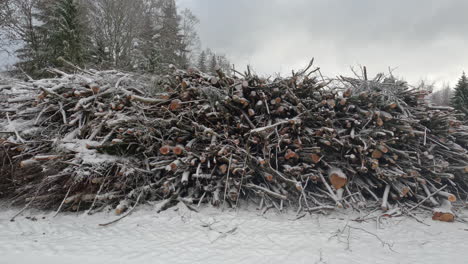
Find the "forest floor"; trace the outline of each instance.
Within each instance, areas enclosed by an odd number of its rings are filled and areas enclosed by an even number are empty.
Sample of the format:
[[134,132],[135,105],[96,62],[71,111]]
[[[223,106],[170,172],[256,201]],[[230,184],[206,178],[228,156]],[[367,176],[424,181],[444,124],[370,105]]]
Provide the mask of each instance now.
[[[130,215],[116,223],[105,227],[98,225],[117,218],[111,213],[99,213],[91,216],[73,213],[62,213],[53,218],[55,212],[26,211],[13,222],[9,220],[19,209],[0,207],[0,263],[70,264],[85,263],[202,263],[206,264],[217,263],[327,263],[331,264],[340,263],[445,263],[458,264],[467,263],[468,224],[460,222],[450,223],[432,221],[428,213],[417,214],[423,224],[410,217],[381,218],[378,226],[376,219],[355,221],[361,214],[349,211],[335,212],[329,215],[307,215],[297,220],[294,213],[279,214],[272,211],[262,216],[255,209],[227,210],[204,208],[197,213],[181,205],[157,214],[152,206],[141,206]],[[460,217],[468,219],[468,211],[463,211]]]

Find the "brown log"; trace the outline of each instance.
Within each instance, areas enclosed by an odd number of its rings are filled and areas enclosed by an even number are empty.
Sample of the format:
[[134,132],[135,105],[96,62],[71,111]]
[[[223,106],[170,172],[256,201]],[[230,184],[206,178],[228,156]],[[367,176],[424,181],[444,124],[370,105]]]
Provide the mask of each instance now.
[[453,212],[452,211],[452,207],[451,203],[447,200],[446,199],[442,199],[440,207],[434,209],[432,219],[437,221],[450,222],[454,222],[455,220],[455,216]]
[[299,157],[299,155],[290,149],[289,148],[286,152],[285,157],[286,160],[294,159],[298,159]]
[[407,197],[411,190],[408,186],[405,185],[400,182],[396,181],[392,181],[394,182],[391,182],[391,185],[396,192],[397,190],[397,192],[400,197],[400,198]]
[[310,157],[312,161],[312,162],[316,164],[320,162],[321,158],[321,156],[315,153],[314,153],[310,155]]
[[185,89],[189,87],[190,86],[190,82],[189,81],[184,79],[181,83],[181,84],[182,89]]
[[178,156],[182,155],[184,153],[184,149],[185,149],[183,145],[178,145],[174,147],[173,146],[172,151],[173,153]]
[[181,102],[182,104],[181,100],[177,99],[173,99],[175,100],[172,100],[169,106],[169,110],[174,111],[180,108],[181,106]]
[[337,190],[345,186],[347,182],[347,177],[341,169],[337,168],[331,168],[328,174],[330,182],[335,189]]
[[398,105],[397,103],[391,103],[387,106],[391,109],[395,109]]
[[165,146],[162,146],[159,150],[162,155],[168,155],[171,151],[172,147],[168,145],[163,145]]
[[226,174],[228,170],[228,166],[227,164],[223,164],[219,166],[219,169],[222,174]]
[[434,211],[432,218],[433,220],[447,222],[454,222],[455,218],[455,215],[453,213],[435,212]]
[[349,88],[343,93],[343,97],[350,97],[352,94],[352,90],[353,89]]
[[162,94],[157,94],[155,97],[159,99],[165,100],[169,100],[170,99],[170,95],[167,93],[160,93]]
[[91,89],[94,94],[98,94],[100,90],[100,87],[96,84],[94,84],[90,86]]
[[371,155],[373,159],[378,159],[382,158],[383,154],[380,150],[376,149],[372,152],[372,155]]
[[383,144],[379,144],[378,146],[377,144],[377,149],[384,153],[388,153],[389,152],[389,148]]
[[265,178],[268,182],[272,182],[274,179],[273,175],[269,174],[265,174],[264,176]]
[[377,118],[376,122],[379,127],[383,126],[384,125],[384,121],[379,117],[380,118]]
[[182,164],[183,163],[179,160],[176,160],[172,162],[166,167],[167,172],[168,171],[176,171]]
[[120,215],[126,211],[128,209],[129,205],[129,201],[127,200],[122,200],[117,207],[116,206],[115,213],[116,215]]
[[453,194],[447,192],[441,191],[437,193],[437,195],[447,199],[450,202],[456,202],[457,200],[456,196]]

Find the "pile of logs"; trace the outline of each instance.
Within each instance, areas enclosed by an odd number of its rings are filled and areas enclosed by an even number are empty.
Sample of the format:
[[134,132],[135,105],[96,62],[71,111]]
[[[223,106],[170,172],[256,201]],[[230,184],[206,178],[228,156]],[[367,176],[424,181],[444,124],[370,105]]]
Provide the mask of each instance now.
[[[453,202],[466,198],[468,165],[468,129],[457,118],[457,113],[450,108],[433,106],[424,101],[424,93],[390,76],[378,75],[375,79],[341,77],[335,80],[325,80],[311,64],[305,70],[295,73],[291,77],[268,80],[247,72],[230,78],[218,69],[218,76],[209,76],[193,68],[186,71],[173,68],[173,73],[152,84],[144,78],[114,71],[101,72],[81,70],[74,75],[52,70],[57,77],[41,80],[0,82],[2,93],[0,105],[0,197],[11,199],[14,203],[61,210],[87,210],[91,212],[112,206],[119,214],[139,204],[149,201],[164,201],[160,211],[182,201],[192,209],[207,202],[215,206],[235,207],[242,203],[256,203],[259,210],[292,208],[302,212],[319,212],[336,208],[378,208],[390,212],[409,212],[417,208],[434,210],[434,220],[454,221]],[[164,93],[149,93],[155,86]]]

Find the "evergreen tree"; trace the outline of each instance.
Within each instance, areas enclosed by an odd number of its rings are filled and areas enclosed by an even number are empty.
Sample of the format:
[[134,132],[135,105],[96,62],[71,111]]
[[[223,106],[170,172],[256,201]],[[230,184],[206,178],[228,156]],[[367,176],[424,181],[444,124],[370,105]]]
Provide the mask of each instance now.
[[221,56],[217,56],[218,64],[218,65],[223,72],[228,76],[231,76],[231,64],[230,62],[225,55],[219,55]]
[[14,65],[32,76],[38,76],[41,69],[44,69],[44,56],[42,56],[41,51],[44,42],[43,38],[34,22],[34,21],[38,19],[40,12],[38,11],[43,2],[38,0],[30,1],[19,2],[13,1],[9,3],[12,12],[9,16],[9,27],[11,30],[10,34],[13,35],[14,40],[18,39],[21,40],[23,45],[19,48],[14,51],[20,61]]
[[156,46],[155,47],[154,37],[157,33],[154,25],[153,16],[152,12],[147,12],[144,17],[140,33],[137,39],[138,44],[133,55],[134,62],[137,66],[137,68],[145,72],[154,73],[157,69],[160,59],[159,53]]
[[180,34],[180,30],[179,25],[180,18],[177,14],[175,0],[167,0],[163,2],[162,11],[162,17],[161,26],[158,31],[157,38],[157,48],[160,54],[161,58],[161,62],[164,64],[174,64],[180,67],[186,67],[188,64],[186,53],[187,51],[182,39],[183,36]]
[[198,65],[197,65],[200,71],[206,73],[207,69],[207,64],[206,66],[207,60],[207,56],[205,51],[202,51],[199,56],[198,61]]
[[458,110],[463,112],[468,115],[468,80],[464,71],[456,86],[454,90],[454,95],[452,98],[451,103],[454,108]]
[[87,51],[86,46],[85,26],[82,20],[83,16],[76,0],[57,0],[53,1],[48,1],[42,8],[39,18],[43,23],[39,28],[39,32],[44,38],[43,56],[46,56],[51,66],[59,66],[60,62],[56,60],[60,57],[75,64],[80,65],[84,63]]
[[216,54],[212,54],[211,57],[209,66],[209,70],[211,74],[216,75],[216,68],[218,64]]

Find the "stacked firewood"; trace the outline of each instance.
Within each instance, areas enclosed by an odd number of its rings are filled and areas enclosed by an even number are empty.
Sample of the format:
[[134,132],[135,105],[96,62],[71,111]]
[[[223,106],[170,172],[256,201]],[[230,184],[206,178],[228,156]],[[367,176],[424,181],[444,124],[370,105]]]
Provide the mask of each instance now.
[[[424,100],[425,93],[389,76],[379,75],[374,80],[341,77],[335,80],[325,80],[311,64],[305,70],[295,73],[289,78],[264,79],[247,72],[231,78],[218,69],[218,76],[210,76],[193,69],[185,71],[173,68],[173,73],[152,83],[147,79],[113,71],[102,72],[81,70],[75,75],[53,70],[58,77],[28,82],[10,81],[0,104],[0,114],[3,120],[0,124],[0,196],[12,199],[15,203],[62,210],[87,210],[91,212],[112,206],[119,214],[137,205],[149,201],[163,201],[160,211],[180,202],[192,208],[207,203],[217,206],[235,207],[242,203],[256,203],[263,213],[270,209],[292,208],[304,212],[317,212],[337,208],[380,208],[390,214],[409,212],[417,208],[434,210],[434,220],[454,221],[452,203],[467,196],[468,155],[465,147],[468,140],[468,130],[457,118],[457,113],[450,108],[432,106]],[[162,93],[149,93],[156,86]]]

